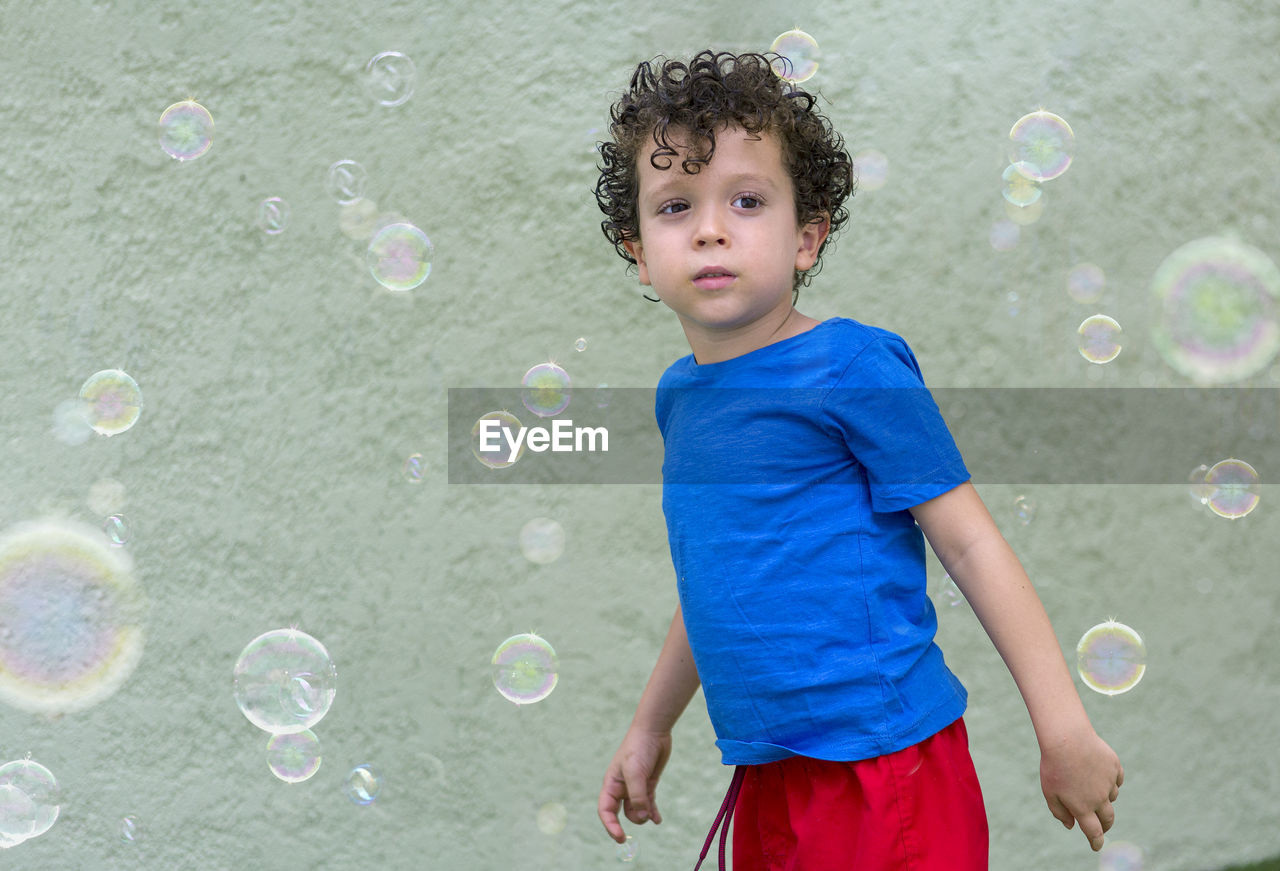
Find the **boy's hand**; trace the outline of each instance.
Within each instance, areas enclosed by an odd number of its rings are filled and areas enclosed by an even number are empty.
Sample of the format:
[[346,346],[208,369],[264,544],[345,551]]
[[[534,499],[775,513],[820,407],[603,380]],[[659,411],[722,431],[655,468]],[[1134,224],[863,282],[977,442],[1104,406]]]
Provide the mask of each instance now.
[[627,840],[617,816],[620,805],[624,808],[626,817],[633,823],[641,824],[651,819],[656,824],[661,823],[662,818],[655,802],[655,793],[658,779],[671,752],[671,733],[648,732],[631,727],[626,734],[619,748],[607,768],[598,802],[598,814],[607,832],[619,845]]
[[1116,754],[1091,728],[1086,732],[1071,735],[1042,748],[1040,772],[1042,789],[1051,813],[1069,829],[1078,821],[1093,850],[1102,850],[1104,835],[1114,824],[1113,805],[1124,778],[1123,769]]

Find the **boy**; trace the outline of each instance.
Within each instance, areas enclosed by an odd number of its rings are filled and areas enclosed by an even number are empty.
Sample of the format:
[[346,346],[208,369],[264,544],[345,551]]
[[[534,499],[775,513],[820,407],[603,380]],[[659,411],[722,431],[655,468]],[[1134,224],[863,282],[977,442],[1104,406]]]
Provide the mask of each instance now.
[[1077,821],[1095,851],[1101,848],[1124,774],[1115,753],[1094,733],[1045,613],[1025,573],[979,498],[907,344],[895,334],[841,317],[819,322],[796,311],[794,301],[833,231],[848,219],[843,204],[853,188],[851,159],[810,95],[781,83],[763,56],[704,53],[688,62],[642,63],[613,112],[597,190],[605,234],[659,299],[676,313],[693,353],[668,368],[659,385],[655,411],[665,444],[663,501],[680,603],[634,719],[606,771],[597,811],[611,838],[625,841],[617,810],[634,823],[661,822],[654,791],[671,749],[671,728],[701,683],[723,761],[737,769],[702,856],[721,822],[720,866],[734,813],[734,869],[931,869],[957,871],[987,868],[987,821],[962,722],[967,695],[933,643],[936,621],[926,593],[922,533],[969,602],[1013,675],[1028,708],[1042,754],[1040,783],[1051,813],[1070,829]]

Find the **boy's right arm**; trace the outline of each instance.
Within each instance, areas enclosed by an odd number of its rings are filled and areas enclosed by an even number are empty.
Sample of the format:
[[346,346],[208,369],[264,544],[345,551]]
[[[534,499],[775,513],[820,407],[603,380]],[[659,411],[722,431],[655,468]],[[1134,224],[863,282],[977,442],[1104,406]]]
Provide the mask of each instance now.
[[607,769],[598,801],[598,814],[607,832],[619,844],[627,839],[617,817],[620,806],[630,821],[639,824],[651,819],[658,824],[662,820],[654,799],[657,782],[670,754],[672,728],[698,688],[700,682],[688,643],[681,608],[677,607],[665,642],[639,703],[631,725]]

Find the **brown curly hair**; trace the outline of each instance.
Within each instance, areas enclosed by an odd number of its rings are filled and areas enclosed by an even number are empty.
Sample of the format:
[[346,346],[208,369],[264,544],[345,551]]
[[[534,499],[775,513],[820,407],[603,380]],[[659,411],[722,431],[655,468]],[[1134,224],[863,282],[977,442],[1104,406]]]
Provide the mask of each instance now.
[[830,222],[830,230],[811,269],[794,274],[794,295],[820,267],[822,251],[849,218],[844,202],[853,195],[856,184],[852,162],[841,138],[824,115],[814,109],[817,98],[778,77],[774,68],[789,63],[785,58],[755,53],[734,54],[704,50],[687,63],[662,57],[638,64],[628,90],[611,108],[610,141],[600,144],[600,175],[595,190],[598,205],[606,217],[601,229],[623,259],[636,264],[622,242],[638,240],[639,152],[651,141],[656,147],[647,158],[656,169],[667,170],[678,153],[669,138],[673,127],[702,147],[692,148],[681,161],[681,170],[694,175],[714,156],[716,129],[730,123],[754,135],[765,131],[778,137],[785,166],[793,182],[798,224]]

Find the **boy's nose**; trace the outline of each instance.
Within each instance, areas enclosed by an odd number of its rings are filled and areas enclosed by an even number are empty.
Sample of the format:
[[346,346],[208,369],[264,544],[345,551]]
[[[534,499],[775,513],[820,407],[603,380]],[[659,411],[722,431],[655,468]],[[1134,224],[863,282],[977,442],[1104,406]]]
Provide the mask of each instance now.
[[728,239],[722,214],[715,210],[707,210],[703,214],[696,228],[694,240],[698,247],[704,247],[708,245],[728,245]]

